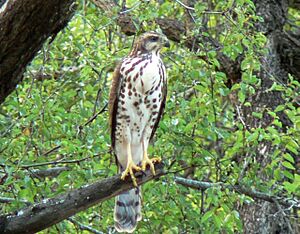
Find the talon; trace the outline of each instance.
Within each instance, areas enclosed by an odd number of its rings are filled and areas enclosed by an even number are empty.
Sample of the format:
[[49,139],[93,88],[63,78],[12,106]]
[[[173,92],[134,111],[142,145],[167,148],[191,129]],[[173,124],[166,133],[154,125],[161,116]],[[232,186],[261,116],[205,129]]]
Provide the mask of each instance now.
[[144,170],[145,171],[148,164],[150,167],[151,172],[154,176],[156,174],[155,171],[154,164],[158,162],[161,162],[161,158],[158,157],[156,158],[149,159],[148,156],[144,156],[144,159],[142,161],[142,170]]
[[132,162],[131,162],[129,163],[128,163],[127,167],[123,173],[122,172],[121,179],[124,180],[125,180],[126,176],[130,174],[132,181],[135,187],[137,187],[137,184],[136,179],[134,175],[134,171],[139,171],[142,169],[136,165]]

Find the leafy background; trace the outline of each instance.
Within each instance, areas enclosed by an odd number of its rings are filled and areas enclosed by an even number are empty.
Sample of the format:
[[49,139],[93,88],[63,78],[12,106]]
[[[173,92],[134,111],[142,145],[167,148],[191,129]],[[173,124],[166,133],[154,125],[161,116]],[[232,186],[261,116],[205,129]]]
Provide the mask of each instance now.
[[[205,43],[199,45],[201,49],[197,52],[191,52],[183,44],[173,42],[170,49],[162,52],[168,75],[168,98],[166,109],[149,154],[162,157],[168,172],[167,176],[143,185],[143,219],[138,226],[137,233],[215,233],[222,232],[229,233],[242,232],[243,227],[236,207],[240,204],[254,202],[252,198],[227,190],[213,188],[202,191],[193,190],[174,183],[174,175],[181,175],[199,180],[232,184],[239,182],[250,188],[255,188],[263,192],[282,195],[289,197],[300,196],[300,178],[293,155],[299,154],[300,109],[292,104],[295,91],[300,89],[300,84],[291,76],[287,88],[275,82],[273,89],[281,92],[287,102],[268,114],[275,118],[268,127],[246,128],[236,112],[237,106],[251,105],[248,98],[262,85],[257,73],[261,68],[260,61],[265,51],[266,38],[254,28],[255,23],[263,19],[255,15],[255,6],[250,0],[238,0],[233,10],[231,1],[215,1],[215,12],[234,11],[233,15],[211,14],[202,14],[208,8],[205,2],[196,4],[193,16],[197,26],[191,31],[191,35],[199,33],[205,15],[209,34],[220,42],[220,51],[235,61],[243,52],[242,71],[242,80],[230,87],[225,74],[218,71],[220,64],[216,57],[217,51]],[[0,176],[4,178],[0,187],[0,196],[14,198],[14,202],[2,205],[0,212],[7,213],[23,207],[25,201],[36,202],[115,174],[117,170],[110,149],[107,111],[99,114],[93,121],[88,121],[106,106],[113,69],[120,60],[129,53],[134,37],[123,36],[116,24],[116,18],[107,15],[89,1],[78,1],[76,14],[66,28],[58,34],[55,40],[46,43],[27,69],[24,80],[0,107]],[[176,1],[127,1],[128,8],[133,7],[130,13],[135,21],[139,32],[159,29],[154,20],[159,17],[169,17],[186,22],[186,10]],[[113,216],[114,198],[75,215],[76,220],[105,233],[113,233]],[[252,159],[255,150],[263,140],[278,146],[271,158],[271,162],[262,170],[270,180],[264,181],[256,175],[261,166]],[[65,233],[84,232],[71,222],[66,220],[40,233]],[[55,177],[37,178],[34,173],[36,169],[46,169],[65,165],[69,169]],[[284,133],[280,132],[282,125],[277,116],[278,111],[285,111],[294,125]],[[290,11],[290,18],[299,18],[299,11]],[[243,166],[245,161],[252,163],[245,174]],[[254,117],[262,118],[264,114],[253,112]],[[200,56],[207,56],[209,61],[202,60]],[[283,155],[282,149],[289,149]],[[224,25],[221,32],[219,25]],[[207,32],[203,32],[204,39]]]

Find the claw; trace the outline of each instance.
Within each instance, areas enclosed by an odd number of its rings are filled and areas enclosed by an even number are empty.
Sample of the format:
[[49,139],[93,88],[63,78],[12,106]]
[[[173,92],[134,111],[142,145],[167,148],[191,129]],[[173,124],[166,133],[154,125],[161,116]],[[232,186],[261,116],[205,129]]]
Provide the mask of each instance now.
[[136,179],[134,175],[134,171],[139,171],[142,169],[136,165],[135,165],[132,161],[127,164],[127,167],[123,173],[122,172],[121,179],[124,180],[125,180],[126,176],[130,174],[132,181],[135,187],[137,187],[137,184]]
[[143,159],[142,162],[142,170],[145,171],[148,164],[150,167],[151,172],[154,176],[156,174],[155,171],[154,164],[158,162],[161,162],[161,158],[157,157],[158,158],[154,158],[148,159],[150,158],[146,155],[148,154],[145,154]]
[[126,176],[130,174],[132,181],[134,186],[137,187],[137,184],[135,176],[133,171],[139,171],[142,169],[134,163],[132,159],[131,148],[130,144],[128,142],[127,147],[127,155],[128,159],[126,168],[124,172],[122,173],[121,178],[123,180],[125,180]]

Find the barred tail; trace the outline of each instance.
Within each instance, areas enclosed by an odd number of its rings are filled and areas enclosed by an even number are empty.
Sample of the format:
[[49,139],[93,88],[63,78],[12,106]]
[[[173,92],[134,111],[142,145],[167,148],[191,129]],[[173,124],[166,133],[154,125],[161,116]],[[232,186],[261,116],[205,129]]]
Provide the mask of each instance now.
[[141,196],[140,187],[138,187],[125,192],[121,194],[116,197],[115,208],[114,212],[115,228],[118,232],[125,232],[132,233],[135,229],[137,225],[137,222],[141,220],[142,216],[141,215]]

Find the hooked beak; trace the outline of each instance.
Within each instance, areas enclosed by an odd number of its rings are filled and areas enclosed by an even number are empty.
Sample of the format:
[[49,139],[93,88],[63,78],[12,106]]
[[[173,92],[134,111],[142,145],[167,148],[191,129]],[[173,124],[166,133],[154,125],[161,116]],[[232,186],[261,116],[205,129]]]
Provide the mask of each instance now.
[[163,46],[169,48],[170,48],[170,43],[167,37],[164,35],[163,38]]
[[164,45],[164,47],[170,48],[170,43],[166,38]]

